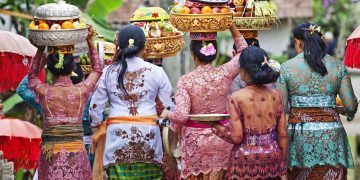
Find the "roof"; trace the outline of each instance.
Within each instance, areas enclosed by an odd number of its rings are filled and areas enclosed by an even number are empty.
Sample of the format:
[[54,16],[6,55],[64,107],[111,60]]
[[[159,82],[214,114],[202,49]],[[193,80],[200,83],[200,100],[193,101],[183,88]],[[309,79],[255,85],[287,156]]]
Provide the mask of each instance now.
[[279,9],[278,14],[278,18],[282,19],[285,18],[309,18],[313,16],[312,5],[312,0],[273,0],[277,5]]

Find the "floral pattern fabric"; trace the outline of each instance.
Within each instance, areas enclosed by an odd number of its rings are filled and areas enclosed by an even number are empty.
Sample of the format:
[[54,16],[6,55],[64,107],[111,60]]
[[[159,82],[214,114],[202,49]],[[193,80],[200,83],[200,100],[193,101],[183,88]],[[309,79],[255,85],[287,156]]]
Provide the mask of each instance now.
[[[58,77],[53,86],[41,82],[38,77],[40,70],[40,63],[45,61],[45,59],[36,59],[40,57],[36,55],[32,61],[32,65],[29,72],[29,80],[28,87],[35,95],[35,102],[39,103],[43,110],[43,118],[45,126],[55,126],[60,125],[75,126],[82,125],[82,120],[83,110],[88,99],[95,87],[97,81],[100,77],[102,73],[102,67],[96,49],[90,50],[90,56],[92,67],[92,71],[86,80],[75,85],[73,85],[69,77]],[[51,157],[51,163],[47,162],[45,157],[39,159],[39,175],[40,179],[67,179],[81,179],[85,177],[91,177],[90,163],[85,150],[74,154],[70,152],[65,151],[57,155],[56,154]],[[43,149],[41,149],[41,154],[45,154]],[[49,170],[53,167],[52,171]]]
[[[310,107],[327,108],[334,108],[336,95],[339,95],[341,99],[348,117],[348,120],[352,120],[357,109],[358,104],[354,93],[349,75],[343,63],[329,56],[325,56],[323,61],[329,73],[324,76],[318,73],[314,72],[306,62],[302,53],[294,58],[282,64],[280,72],[280,76],[277,83],[277,87],[284,97],[284,101],[285,107],[289,102],[291,108],[306,108]],[[309,168],[318,165],[329,165],[333,166],[340,165],[344,167],[353,167],[353,162],[348,142],[346,133],[337,114],[333,118],[338,119],[337,122],[307,122],[288,124],[289,141],[288,156],[288,167]]]
[[41,180],[65,180],[63,179],[72,180],[76,179],[79,180],[87,180],[91,179],[91,169],[89,159],[86,151],[70,152],[63,150],[60,152],[52,155],[49,160],[44,152],[46,150],[42,147],[40,156],[40,160],[41,164],[38,169],[38,178]]
[[[103,112],[107,101],[110,105],[109,114],[109,118],[153,116],[157,114],[156,108],[157,100],[161,102],[163,106],[172,109],[174,106],[172,99],[173,91],[169,80],[166,74],[162,68],[147,62],[138,57],[135,57],[126,59],[128,67],[124,77],[124,84],[126,92],[121,89],[117,80],[119,72],[121,68],[121,64],[113,64],[105,68],[96,90],[92,97],[89,112],[92,126],[97,128],[103,121]],[[104,154],[103,165],[106,167],[117,165],[122,165],[130,163],[146,163],[162,165],[163,151],[160,130],[159,126],[155,125],[136,123],[127,123],[109,124],[106,131],[106,140]]]
[[[186,127],[182,128],[188,121],[187,115],[192,114],[202,114],[223,113],[227,111],[226,104],[230,85],[235,77],[239,74],[239,54],[229,62],[219,67],[213,67],[211,64],[198,66],[195,70],[181,77],[178,83],[176,97],[175,96],[176,110],[168,114],[171,121],[170,128],[176,132],[181,132],[181,145],[182,149],[181,162],[181,177],[185,179],[191,175],[205,174],[216,171],[227,170],[228,162],[232,145],[223,140],[215,135],[210,128],[202,128]],[[244,38],[235,39],[238,54],[248,46]]]

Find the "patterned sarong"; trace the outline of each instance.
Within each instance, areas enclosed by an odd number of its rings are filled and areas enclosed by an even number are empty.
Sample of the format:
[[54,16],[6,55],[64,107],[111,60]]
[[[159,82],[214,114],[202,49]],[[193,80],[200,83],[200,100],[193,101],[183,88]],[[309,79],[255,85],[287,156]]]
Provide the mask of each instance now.
[[109,167],[107,171],[108,177],[109,180],[157,180],[161,180],[162,176],[162,171],[161,167],[155,164],[137,163],[133,164],[120,164],[113,166]]

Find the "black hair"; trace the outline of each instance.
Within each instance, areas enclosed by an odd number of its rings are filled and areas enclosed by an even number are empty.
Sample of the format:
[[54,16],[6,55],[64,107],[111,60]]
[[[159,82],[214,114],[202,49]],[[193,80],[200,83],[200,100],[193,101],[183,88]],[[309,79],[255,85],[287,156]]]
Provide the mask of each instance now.
[[216,40],[204,41],[192,40],[190,45],[190,49],[193,54],[197,57],[200,62],[209,63],[211,63],[217,57],[217,53],[216,53],[213,55],[211,55],[207,56],[201,53],[200,50],[204,45],[204,44],[207,45],[211,43],[212,43],[216,51],[218,51],[217,46],[217,42]]
[[62,68],[58,68],[54,67],[59,63],[59,54],[57,53],[53,54],[49,54],[47,57],[47,67],[52,74],[56,76],[67,75],[68,75],[73,71],[75,67],[75,63],[74,58],[72,54],[64,54],[64,60]]
[[[259,40],[255,38],[249,38],[245,39],[249,47],[250,46],[254,46],[260,48]],[[235,42],[233,45],[233,50],[236,51],[237,51],[236,48]]]
[[272,83],[276,81],[280,74],[271,68],[268,64],[264,64],[265,58],[269,61],[269,58],[266,52],[262,49],[254,46],[250,46],[250,47],[245,48],[242,52],[240,56],[240,68],[242,68],[249,74],[251,78],[253,83],[260,85]]
[[[145,35],[143,31],[140,27],[133,25],[128,25],[123,28],[123,29],[119,31],[118,40],[118,45],[120,49],[120,53],[118,57],[115,61],[114,63],[120,63],[121,65],[121,69],[119,73],[118,79],[118,83],[123,91],[127,93],[124,83],[124,77],[127,70],[127,64],[126,59],[129,58],[136,56],[140,51],[144,49],[145,45],[146,39]],[[133,40],[133,44],[131,45],[129,41],[131,40],[129,39]]]
[[76,72],[77,76],[71,76],[70,78],[73,84],[77,84],[81,82],[82,82],[82,81],[84,78],[84,72],[83,74],[82,69],[80,63],[76,63],[74,71],[75,74]]
[[327,74],[328,73],[325,65],[322,61],[325,55],[326,46],[325,43],[322,38],[322,33],[320,32],[312,32],[309,30],[310,26],[318,27],[315,23],[309,22],[303,22],[299,24],[298,24],[293,31],[294,37],[295,38],[304,42],[304,56],[305,60],[308,64],[314,71],[319,73],[323,76]]

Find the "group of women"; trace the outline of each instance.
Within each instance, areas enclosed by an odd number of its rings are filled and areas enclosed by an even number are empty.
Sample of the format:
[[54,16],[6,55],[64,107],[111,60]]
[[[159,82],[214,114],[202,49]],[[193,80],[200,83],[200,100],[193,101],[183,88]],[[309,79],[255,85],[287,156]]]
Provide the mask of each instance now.
[[[234,25],[230,27],[236,49],[235,56],[227,63],[215,68],[211,62],[217,57],[217,41],[191,41],[190,48],[196,69],[180,78],[177,85],[177,93],[173,93],[169,79],[162,68],[145,61],[141,57],[146,40],[145,36],[141,28],[131,25],[127,26],[120,31],[116,42],[117,52],[112,64],[103,70],[92,40],[92,28],[90,28],[88,41],[92,72],[83,82],[73,84],[69,78],[76,65],[71,56],[71,47],[67,48],[69,52],[54,51],[45,58],[43,55],[44,47],[40,47],[32,61],[27,87],[33,92],[43,114],[44,126],[38,172],[40,179],[91,179],[91,168],[82,139],[84,130],[81,125],[84,107],[91,95],[89,111],[91,125],[94,129],[103,126],[106,130],[106,134],[102,160],[102,166],[108,179],[202,179],[206,180],[227,179],[325,179],[346,179],[346,169],[354,166],[346,134],[336,108],[335,97],[339,95],[344,105],[345,113],[349,120],[353,119],[357,109],[357,101],[353,91],[350,78],[343,63],[325,54],[325,47],[320,30],[316,24],[304,22],[294,28],[294,38],[298,56],[282,64],[280,72],[271,67],[267,53],[258,47],[248,45]],[[162,169],[168,169],[168,158],[164,158],[160,128],[156,123],[158,99],[162,104],[163,110],[160,117],[170,119],[170,128],[181,136],[181,160],[179,165],[171,170],[180,172],[178,177],[169,177]],[[229,113],[231,118],[218,122],[201,122],[189,120],[188,115],[195,114],[222,114]],[[53,85],[39,82],[38,74],[47,62],[48,70],[57,77]],[[239,76],[246,85],[229,95],[230,87],[234,79]],[[110,106],[106,122],[103,113],[107,102]],[[276,89],[266,85],[277,81]],[[94,148],[99,148],[99,144],[95,141]],[[288,121],[285,113],[289,114]]]

